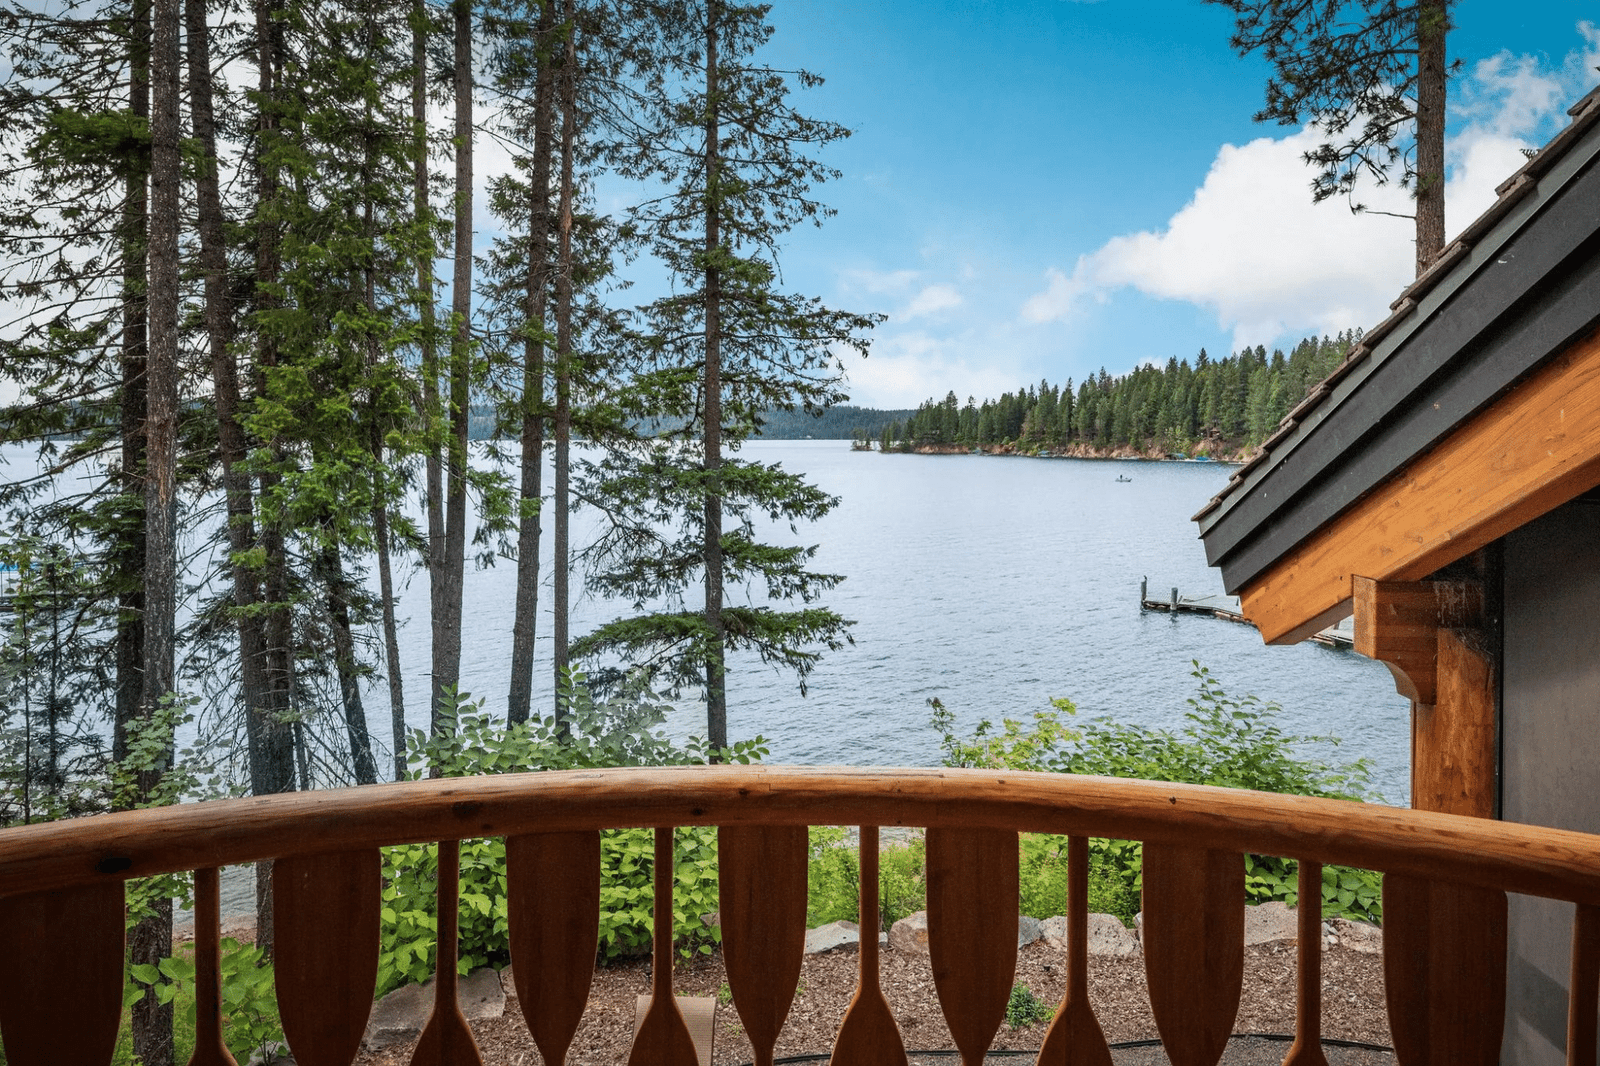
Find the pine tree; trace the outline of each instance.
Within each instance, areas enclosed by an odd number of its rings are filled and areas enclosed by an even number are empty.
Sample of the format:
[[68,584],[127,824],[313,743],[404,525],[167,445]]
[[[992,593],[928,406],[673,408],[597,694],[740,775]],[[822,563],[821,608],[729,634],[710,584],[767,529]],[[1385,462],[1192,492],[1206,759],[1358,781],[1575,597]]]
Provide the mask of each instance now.
[[[597,494],[631,517],[598,545],[596,587],[641,605],[657,596],[682,596],[698,578],[704,588],[702,609],[649,613],[606,624],[573,645],[574,658],[613,652],[705,691],[709,742],[715,749],[727,747],[727,656],[742,649],[797,671],[802,683],[822,652],[847,641],[849,621],[810,602],[842,579],[807,568],[815,548],[770,546],[755,540],[754,516],[792,523],[814,520],[830,510],[836,500],[780,467],[743,459],[737,451],[768,409],[818,411],[842,399],[835,346],[864,350],[871,317],[839,312],[777,288],[779,238],[796,224],[819,221],[830,212],[810,194],[812,186],[835,175],[804,153],[847,135],[845,128],[802,116],[787,103],[791,77],[755,62],[754,54],[772,33],[764,7],[710,0],[689,4],[667,53],[682,57],[683,96],[670,96],[667,78],[649,108],[650,143],[623,157],[629,174],[659,180],[669,192],[637,208],[634,223],[675,279],[675,293],[644,308],[646,368],[638,383],[677,424],[662,435],[610,460]],[[728,606],[729,581],[771,601],[800,600],[809,605],[794,609]],[[801,88],[819,83],[816,76],[801,71],[792,78]]]
[[1315,202],[1340,194],[1352,197],[1352,209],[1364,209],[1352,196],[1363,175],[1384,184],[1398,168],[1400,182],[1415,196],[1416,274],[1421,275],[1444,247],[1444,139],[1447,76],[1446,47],[1451,0],[1304,0],[1287,4],[1277,0],[1207,0],[1230,8],[1237,22],[1230,44],[1241,56],[1259,50],[1274,70],[1266,86],[1266,104],[1254,118],[1292,126],[1311,121],[1329,138],[1304,158],[1318,170],[1311,186]]

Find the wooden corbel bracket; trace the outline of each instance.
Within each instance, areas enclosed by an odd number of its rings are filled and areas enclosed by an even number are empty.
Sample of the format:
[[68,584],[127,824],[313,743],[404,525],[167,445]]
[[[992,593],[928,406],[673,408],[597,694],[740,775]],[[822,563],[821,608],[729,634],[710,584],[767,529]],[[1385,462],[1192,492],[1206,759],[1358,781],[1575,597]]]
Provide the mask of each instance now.
[[1395,678],[1397,692],[1417,703],[1432,706],[1438,699],[1439,630],[1473,628],[1482,625],[1484,608],[1482,588],[1477,583],[1460,581],[1396,582],[1356,576],[1352,579],[1355,651],[1385,664]]

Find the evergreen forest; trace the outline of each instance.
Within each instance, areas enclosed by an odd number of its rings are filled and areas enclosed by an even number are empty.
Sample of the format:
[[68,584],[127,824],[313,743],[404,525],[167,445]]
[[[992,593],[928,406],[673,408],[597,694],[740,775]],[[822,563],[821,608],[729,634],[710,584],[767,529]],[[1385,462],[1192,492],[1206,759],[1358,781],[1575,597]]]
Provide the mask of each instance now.
[[964,405],[952,391],[941,400],[928,399],[910,417],[885,425],[875,437],[883,450],[942,450],[958,448],[1019,451],[1070,450],[1074,454],[1208,455],[1219,459],[1245,457],[1273,433],[1287,413],[1341,362],[1361,336],[1359,330],[1300,340],[1289,353],[1257,346],[1214,361],[1202,347],[1193,363],[1173,357],[1164,366],[1148,363],[1115,378],[1103,370],[1075,387],[1071,379],[1058,387],[1046,381],[980,403],[969,397]]

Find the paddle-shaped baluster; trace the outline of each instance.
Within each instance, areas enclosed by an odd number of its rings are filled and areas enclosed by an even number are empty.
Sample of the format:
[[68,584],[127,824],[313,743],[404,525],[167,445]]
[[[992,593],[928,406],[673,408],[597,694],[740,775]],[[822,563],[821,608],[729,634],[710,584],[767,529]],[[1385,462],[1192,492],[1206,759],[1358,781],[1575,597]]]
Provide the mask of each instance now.
[[723,955],[733,1002],[752,1045],[753,1066],[772,1066],[776,1041],[796,993],[804,952],[807,887],[808,832],[806,826],[730,827],[719,828],[719,898]]
[[879,973],[879,831],[877,826],[864,826],[860,828],[859,863],[860,868],[859,979],[858,986],[838,1031],[829,1066],[888,1066],[907,1063],[907,1056],[895,1021],[881,990]]
[[435,997],[432,1011],[412,1058],[412,1066],[482,1066],[482,1057],[458,1003],[458,973],[459,840],[447,840],[438,844],[438,864]]
[[1578,904],[1574,913],[1569,991],[1569,1009],[1566,1063],[1570,1066],[1592,1066],[1600,1052],[1600,1041],[1597,1037],[1597,1008],[1600,1004],[1600,907]]
[[121,1023],[124,970],[124,898],[122,881],[0,898],[0,1033],[9,1066],[56,1066],[61,1063],[110,1063]]
[[1004,1019],[1015,973],[1019,895],[1018,839],[1015,831],[959,828],[929,828],[926,837],[927,910],[931,969],[942,1008],[964,1066],[979,1066]]
[[[238,1066],[225,1041],[222,1030],[220,951],[220,889],[219,872],[215,867],[195,870],[194,877],[195,953],[195,1043],[189,1066]],[[341,1066],[350,1066],[348,1058]]]
[[655,843],[652,978],[651,999],[634,1041],[629,1058],[629,1066],[698,1066],[699,1058],[684,1019],[674,997],[672,988],[674,929],[673,893],[675,872],[673,827],[657,827]]
[[1143,933],[1147,979],[1152,1010],[1166,1053],[1174,1066],[1215,1066],[1226,1049],[1240,999],[1243,969],[1244,863],[1239,853],[1147,843],[1143,850]]
[[1112,1060],[1106,1040],[1088,999],[1087,901],[1088,837],[1070,837],[1068,848],[1067,947],[1067,977],[1065,994],[1047,1032],[1036,1061],[1039,1066],[1111,1066]]
[[1322,930],[1322,865],[1301,859],[1298,866],[1297,993],[1296,1038],[1284,1060],[1283,1066],[1328,1066],[1321,1039]]
[[1383,889],[1385,994],[1396,1057],[1406,1066],[1490,1066],[1499,1062],[1503,1031],[1506,978],[1507,903],[1504,891],[1434,882],[1390,873],[1385,876]]
[[598,942],[600,837],[597,830],[519,835],[506,839],[509,933],[514,979],[522,1013],[545,1064],[562,1065],[581,1022],[591,983]]
[[376,981],[380,934],[382,859],[377,848],[359,851],[282,857],[273,864],[274,963],[280,1018],[293,1056],[300,1066],[349,1066],[358,1052],[370,1014]]

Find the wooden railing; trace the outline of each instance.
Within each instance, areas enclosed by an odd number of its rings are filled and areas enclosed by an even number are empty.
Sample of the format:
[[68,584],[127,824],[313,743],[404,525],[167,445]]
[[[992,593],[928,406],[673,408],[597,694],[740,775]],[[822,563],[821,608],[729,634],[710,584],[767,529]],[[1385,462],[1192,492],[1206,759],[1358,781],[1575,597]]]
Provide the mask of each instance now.
[[[1385,966],[1392,1034],[1402,1064],[1491,1064],[1499,1059],[1505,983],[1506,891],[1575,901],[1568,1063],[1594,1063],[1600,963],[1600,836],[1330,800],[1136,781],[993,771],[692,767],[563,772],[445,780],[179,806],[0,831],[0,1029],[9,1066],[110,1062],[123,1007],[123,880],[170,871],[196,870],[197,1064],[232,1062],[219,1036],[217,867],[274,858],[277,994],[286,1039],[301,1066],[347,1066],[355,1056],[369,1014],[377,965],[381,845],[439,841],[439,959],[453,960],[459,839],[505,836],[513,971],[524,1015],[546,1062],[563,1062],[585,1006],[597,938],[600,828],[656,826],[656,870],[672,870],[673,826],[719,825],[720,905],[727,979],[757,1063],[767,1063],[796,987],[803,949],[808,825],[861,825],[862,916],[876,915],[877,825],[925,826],[929,948],[938,996],[965,1066],[977,1066],[1002,1021],[1015,963],[1018,831],[1070,834],[1067,993],[1041,1049],[1040,1063],[1111,1062],[1087,998],[1086,899],[1087,836],[1144,840],[1144,943],[1152,1012],[1174,1066],[1213,1066],[1233,1027],[1242,976],[1243,851],[1299,859],[1303,900],[1320,898],[1320,863],[1385,870]],[[835,1066],[875,1066],[906,1061],[898,1031],[877,987],[877,940],[868,917],[861,934],[861,984],[835,1038]],[[696,1056],[671,992],[672,967],[654,966],[651,1003],[629,1062],[691,1066]],[[1297,1037],[1286,1063],[1320,1064],[1320,914],[1301,908]],[[437,1005],[413,1061],[430,1066],[480,1061],[455,1002],[454,966],[445,964],[436,983]],[[671,916],[669,879],[657,880],[656,913]],[[657,958],[669,956],[670,918],[656,927]]]

